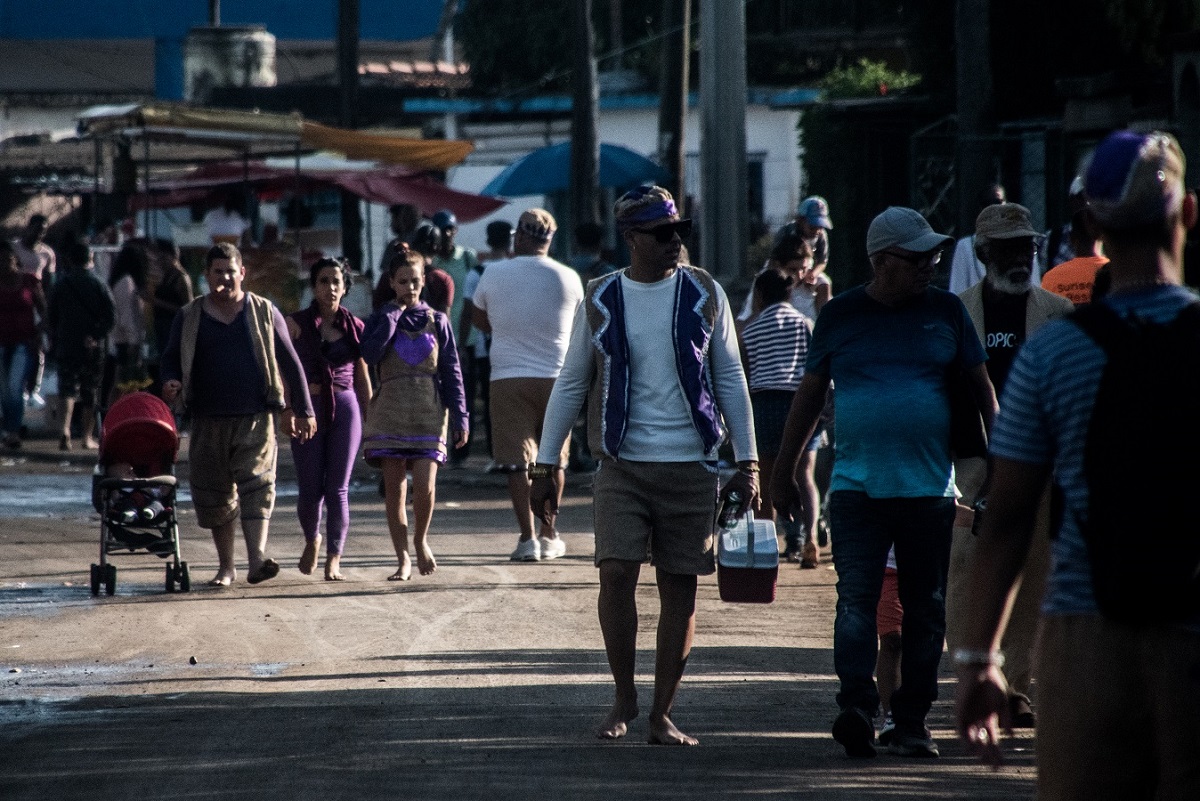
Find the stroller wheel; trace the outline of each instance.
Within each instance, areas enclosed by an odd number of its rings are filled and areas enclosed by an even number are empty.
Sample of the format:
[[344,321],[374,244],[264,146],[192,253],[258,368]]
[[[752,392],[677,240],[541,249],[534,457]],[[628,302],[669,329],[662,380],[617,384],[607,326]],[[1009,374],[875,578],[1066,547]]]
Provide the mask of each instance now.
[[187,562],[180,562],[178,569],[178,577],[179,587],[182,592],[190,592],[190,575]]
[[91,594],[94,596],[98,596],[100,590],[101,580],[101,570],[100,565],[93,563],[90,569],[90,584]]
[[169,563],[165,567],[165,591],[172,594],[175,590],[175,583],[176,579],[174,566]]
[[112,563],[108,563],[103,566],[105,574],[103,584],[104,582],[107,595],[111,596],[115,594],[116,584],[116,568]]

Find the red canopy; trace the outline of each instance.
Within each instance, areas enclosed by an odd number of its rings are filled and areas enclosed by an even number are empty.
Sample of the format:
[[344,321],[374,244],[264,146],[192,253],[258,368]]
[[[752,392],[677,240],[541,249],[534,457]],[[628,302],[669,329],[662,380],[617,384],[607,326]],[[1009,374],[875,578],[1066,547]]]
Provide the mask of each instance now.
[[203,165],[182,178],[152,182],[148,192],[142,191],[131,199],[132,208],[139,211],[148,208],[168,208],[207,202],[216,204],[228,188],[241,185],[251,186],[262,198],[273,198],[290,191],[303,194],[335,188],[346,190],[367,201],[388,205],[402,203],[415,205],[425,216],[431,216],[441,209],[450,209],[463,223],[478,220],[506,204],[504,200],[453,190],[422,173],[396,166],[370,168],[318,169],[303,166],[298,170],[271,166],[261,162],[240,163],[224,162]]

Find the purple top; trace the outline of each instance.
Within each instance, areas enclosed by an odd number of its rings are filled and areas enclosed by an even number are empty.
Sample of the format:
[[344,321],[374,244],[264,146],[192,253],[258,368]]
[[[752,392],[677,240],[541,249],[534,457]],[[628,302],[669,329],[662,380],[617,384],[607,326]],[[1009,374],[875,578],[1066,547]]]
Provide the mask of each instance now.
[[449,425],[452,432],[467,431],[469,424],[465,393],[455,340],[448,317],[441,312],[435,311],[423,302],[403,309],[390,301],[373,313],[366,322],[360,344],[362,356],[370,365],[378,366],[388,351],[398,330],[413,333],[423,330],[432,314],[439,348],[437,375],[440,396],[449,412]]
[[323,384],[329,380],[335,390],[353,389],[354,364],[360,356],[360,343],[364,323],[343,307],[335,313],[334,327],[344,335],[335,342],[323,342],[319,331],[324,322],[315,303],[290,315],[300,328],[300,337],[293,342],[309,384]]

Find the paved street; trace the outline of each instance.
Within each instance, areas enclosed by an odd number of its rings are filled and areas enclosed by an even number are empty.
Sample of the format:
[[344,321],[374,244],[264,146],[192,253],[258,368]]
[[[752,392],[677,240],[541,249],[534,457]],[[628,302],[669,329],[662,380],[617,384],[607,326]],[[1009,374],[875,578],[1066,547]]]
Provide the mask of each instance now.
[[[194,590],[186,594],[164,594],[162,562],[150,554],[116,555],[117,595],[91,597],[87,566],[98,558],[99,520],[85,500],[94,453],[59,454],[50,441],[32,441],[21,456],[0,460],[0,662],[0,799],[32,799],[555,799],[780,797],[821,799],[1028,798],[1033,791],[1032,736],[1012,741],[1012,765],[995,775],[967,758],[949,728],[953,681],[944,669],[942,696],[930,719],[944,756],[938,761],[848,760],[829,736],[836,688],[831,653],[835,574],[827,564],[814,572],[782,567],[778,602],[768,606],[723,604],[713,577],[701,581],[696,644],[675,712],[680,727],[702,740],[693,750],[645,745],[645,714],[621,743],[599,742],[591,734],[612,698],[595,612],[596,587],[587,478],[573,477],[561,522],[569,549],[566,558],[542,564],[509,563],[515,532],[502,477],[484,475],[477,459],[469,470],[442,474],[432,539],[440,569],[403,585],[383,580],[395,568],[381,503],[367,471],[353,496],[353,526],[343,565],[348,581],[332,584],[294,569],[302,545],[290,497],[282,498],[273,523],[270,552],[285,566],[277,580],[216,591],[203,586],[217,565],[210,538],[182,512],[182,554],[191,566]],[[655,591],[647,569],[638,599],[644,622],[639,667],[643,714],[650,702]]]

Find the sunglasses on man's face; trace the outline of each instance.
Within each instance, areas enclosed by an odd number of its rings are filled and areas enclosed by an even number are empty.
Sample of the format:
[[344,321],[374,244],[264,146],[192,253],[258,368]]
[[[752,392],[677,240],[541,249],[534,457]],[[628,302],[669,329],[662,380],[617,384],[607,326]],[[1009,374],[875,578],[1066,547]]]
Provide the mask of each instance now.
[[690,235],[692,227],[692,220],[682,220],[666,224],[650,229],[634,229],[636,232],[653,236],[658,243],[666,243],[671,242],[677,233],[681,240],[686,240]]
[[936,266],[941,261],[942,253],[939,249],[935,251],[917,254],[906,254],[893,251],[885,251],[885,255],[891,256],[914,266]]

